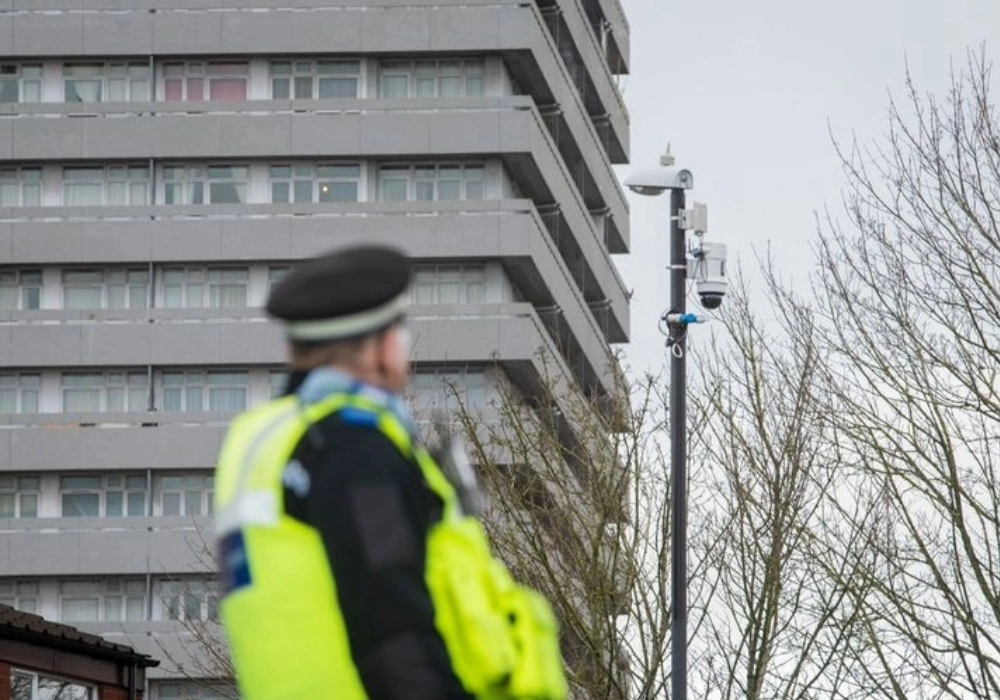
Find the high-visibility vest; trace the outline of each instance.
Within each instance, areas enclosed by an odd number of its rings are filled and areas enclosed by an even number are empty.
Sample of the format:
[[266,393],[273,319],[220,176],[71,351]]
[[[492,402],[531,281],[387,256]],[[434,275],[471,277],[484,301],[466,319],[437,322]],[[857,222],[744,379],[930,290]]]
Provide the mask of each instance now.
[[463,514],[452,485],[425,450],[417,445],[396,415],[369,397],[337,392],[314,404],[303,404],[292,395],[239,415],[231,426],[220,453],[215,480],[216,529],[225,589],[220,608],[242,697],[249,700],[321,699],[364,700],[367,696],[351,655],[347,629],[336,598],[336,572],[332,571],[318,530],[289,516],[284,510],[283,479],[294,450],[309,426],[338,411],[344,421],[380,430],[406,458],[418,464],[426,485],[443,501],[442,518],[428,530],[425,578],[435,610],[435,624],[447,648],[456,676],[471,695],[485,699],[563,700],[567,693],[555,620],[545,599],[514,582],[502,564],[492,556],[480,522]]

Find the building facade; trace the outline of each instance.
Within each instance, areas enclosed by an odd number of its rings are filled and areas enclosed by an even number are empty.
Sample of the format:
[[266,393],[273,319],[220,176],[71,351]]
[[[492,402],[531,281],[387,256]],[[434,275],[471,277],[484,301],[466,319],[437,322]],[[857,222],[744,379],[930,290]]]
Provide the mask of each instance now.
[[628,118],[616,80],[628,67],[628,26],[618,0],[17,0],[0,3],[0,530],[0,602],[124,642],[165,662],[149,673],[149,698],[212,697],[212,689],[170,677],[189,646],[184,623],[215,616],[206,532],[211,525],[212,469],[225,424],[235,412],[275,395],[284,381],[281,333],[259,310],[269,290],[295,260],[348,243],[375,242],[397,245],[417,259],[411,311],[416,369],[413,399],[428,409],[448,401],[442,386],[455,382],[471,404],[485,404],[500,385],[536,395],[553,373],[597,401],[613,394],[616,369],[608,345],[628,340],[628,296],[610,255],[628,251],[628,203],[610,167],[628,158]]

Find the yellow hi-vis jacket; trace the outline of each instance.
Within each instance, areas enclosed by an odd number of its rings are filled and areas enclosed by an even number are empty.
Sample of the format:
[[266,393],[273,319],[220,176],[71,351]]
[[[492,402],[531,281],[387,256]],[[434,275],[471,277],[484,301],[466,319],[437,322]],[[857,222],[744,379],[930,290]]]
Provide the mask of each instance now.
[[363,700],[368,698],[351,654],[347,630],[336,598],[336,572],[331,571],[319,532],[285,513],[283,501],[282,473],[308,426],[342,409],[367,413],[373,426],[419,466],[426,485],[443,501],[442,517],[428,532],[425,577],[435,610],[435,624],[444,641],[456,676],[470,694],[487,700],[562,700],[567,694],[555,621],[547,602],[534,592],[515,583],[501,563],[492,557],[480,522],[463,514],[452,486],[427,452],[416,444],[400,420],[382,405],[357,394],[335,393],[316,403],[303,405],[296,396],[286,396],[236,417],[220,452],[215,481],[216,526],[225,590],[220,610],[230,647],[242,698],[249,700],[322,700]]

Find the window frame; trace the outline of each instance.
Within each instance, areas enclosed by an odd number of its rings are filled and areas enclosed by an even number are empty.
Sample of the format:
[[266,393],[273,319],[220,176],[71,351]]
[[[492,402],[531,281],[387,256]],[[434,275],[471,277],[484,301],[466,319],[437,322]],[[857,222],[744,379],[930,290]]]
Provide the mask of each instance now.
[[[60,372],[60,399],[63,413],[76,413],[77,411],[66,411],[67,402],[66,395],[67,385],[65,380],[69,377],[103,377],[103,383],[88,384],[82,383],[74,385],[78,387],[85,387],[99,392],[99,409],[86,411],[83,413],[137,413],[149,411],[150,387],[148,372],[124,369],[116,370],[77,371],[76,370]],[[109,390],[123,390],[124,409],[120,411],[109,409]],[[133,400],[130,387],[139,386],[144,387],[144,398],[141,402],[136,398],[134,403],[142,405],[133,407]],[[116,375],[124,375],[121,382],[114,381]]]
[[[13,306],[0,306],[0,309],[11,311],[28,310],[40,310],[42,306],[42,301],[44,286],[44,277],[41,269],[10,269],[0,270],[0,290],[13,290],[16,302]],[[30,281],[24,281],[27,275],[31,276]]]
[[[160,398],[158,407],[160,411],[182,413],[235,413],[245,410],[249,405],[251,384],[249,371],[243,370],[195,369],[167,369],[159,371],[157,377],[157,394]],[[221,390],[243,390],[242,407],[226,410],[212,408],[212,377],[218,378],[223,375],[241,375],[245,383],[217,384],[215,388]],[[167,408],[168,392],[179,391],[180,400],[180,408]],[[192,400],[188,392],[196,389],[199,397],[197,409],[188,405]],[[183,381],[167,384],[168,377],[172,379],[179,378]]]
[[[155,608],[153,618],[159,621],[206,622],[217,622],[219,618],[219,602],[221,598],[221,588],[218,580],[214,577],[186,577],[182,578],[162,579],[154,583],[154,594],[159,603]],[[198,610],[197,615],[191,615],[196,603]]]
[[[0,604],[6,604],[22,612],[33,614],[38,614],[41,598],[39,580],[13,579],[0,581]],[[22,592],[22,587],[33,587],[33,592]],[[32,601],[26,605],[24,601]]]
[[[144,580],[140,578],[125,577],[119,578],[95,578],[86,577],[77,579],[66,579],[59,581],[57,595],[60,621],[75,624],[84,624],[98,622],[147,622],[149,617],[147,613],[148,605],[147,588]],[[64,605],[66,601],[97,601],[97,620],[67,620]],[[71,585],[77,586],[88,585],[93,586],[93,592],[82,592],[66,593],[66,588]],[[130,604],[138,603],[142,613],[138,617],[129,616]],[[113,615],[108,612],[118,609]]]
[[[115,309],[150,309],[151,278],[148,268],[113,267],[115,268],[65,268],[60,271],[60,283],[62,309],[98,309],[102,310]],[[96,290],[102,299],[98,306],[71,306],[68,302],[67,293],[75,290]],[[69,281],[67,276],[87,274],[94,275],[100,273],[100,280],[88,281],[81,280]],[[124,303],[120,305],[112,303],[119,289]],[[133,295],[141,292],[142,296],[140,303],[133,304]],[[146,279],[129,280],[134,275],[142,276]],[[112,279],[118,275],[125,275],[123,280]]]
[[[163,165],[160,191],[162,204],[174,206],[226,205],[239,205],[249,203],[251,177],[249,165],[244,163],[213,163],[167,163]],[[216,191],[215,186],[231,186],[242,197],[241,201],[213,201],[213,195]],[[220,169],[242,170],[243,178],[232,175],[223,177]],[[180,188],[175,192],[170,191],[173,187]]]
[[[362,169],[359,162],[281,162],[270,164],[268,168],[269,197],[271,203],[283,204],[298,203],[319,203],[330,204],[359,202],[361,195]],[[353,199],[323,198],[323,185],[331,185],[335,187],[346,184],[353,186]],[[275,196],[276,186],[284,186],[287,190],[287,199],[282,199]],[[309,199],[302,199],[300,185],[308,185]],[[288,173],[285,177],[278,173],[278,169],[287,169]],[[338,173],[337,170],[350,172]]]
[[97,689],[95,685],[47,673],[44,673],[12,666],[10,670],[11,686],[11,700],[25,700],[16,687],[17,677],[30,682],[30,697],[26,700],[43,700],[47,697],[54,697],[48,694],[42,696],[40,686],[43,679],[78,687],[82,690],[84,694],[75,694],[71,697],[63,693],[64,688],[58,692],[58,697],[67,700],[97,700]]
[[[181,472],[166,472],[158,473],[154,478],[155,513],[161,517],[202,517],[214,515],[214,474],[210,471],[192,470]],[[177,498],[177,513],[167,513],[165,497],[176,494]],[[193,494],[197,494],[198,501],[197,512],[188,512],[190,503],[189,498]],[[180,479],[181,483],[176,487],[168,486],[167,480]],[[187,483],[191,480],[199,480],[200,483]]]
[[[152,181],[149,165],[140,163],[124,163],[118,164],[84,165],[66,165],[62,167],[62,206],[82,207],[89,206],[149,206],[151,199],[150,189]],[[99,202],[71,203],[71,188],[79,184],[100,188]],[[118,198],[113,193],[117,185],[123,187],[124,201],[112,201]],[[89,179],[82,176],[85,171],[101,174],[99,178]],[[79,173],[81,177],[71,176],[72,173]],[[122,171],[121,175],[116,171]]]
[[[63,103],[93,104],[111,102],[151,102],[150,88],[152,84],[149,62],[124,60],[103,62],[87,61],[70,61],[62,64]],[[82,99],[75,86],[77,82],[97,84],[97,99]],[[73,69],[93,69],[90,74],[72,75]],[[112,91],[120,86],[121,90],[120,97],[112,98]],[[77,99],[70,99],[71,84],[74,84],[73,89]]]
[[[44,74],[43,64],[30,62],[5,62],[0,63],[0,83],[14,84],[17,91],[17,100],[2,100],[3,88],[0,86],[0,104],[18,104],[41,103],[41,99]],[[32,88],[34,93],[33,99],[27,97],[25,93],[28,87]],[[33,74],[25,75],[25,69],[31,69]],[[33,73],[36,68],[38,73]]]
[[[41,477],[32,475],[2,474],[0,478],[0,497],[8,497],[12,507],[11,515],[4,515],[0,509],[0,518],[23,519],[38,519],[41,499]],[[34,499],[34,507],[28,507],[28,514],[25,513],[26,502]],[[34,482],[33,487],[30,482]]]
[[[401,201],[412,202],[434,202],[481,201],[485,199],[488,178],[485,163],[481,161],[467,162],[433,162],[401,163],[391,162],[379,164],[377,176],[378,201],[383,202]],[[386,185],[390,182],[395,183],[405,182],[406,190],[406,199],[386,198]],[[457,183],[459,188],[459,197],[441,198],[441,188],[444,183]],[[427,198],[421,191],[421,185],[426,189],[427,184],[431,186],[431,198]],[[458,170],[458,177],[442,175],[442,171]],[[478,177],[468,177],[473,173],[478,173]],[[470,184],[474,195],[470,197]]]
[[[250,304],[251,275],[249,266],[182,266],[170,265],[162,268],[157,276],[158,280],[157,298],[162,308],[183,309],[207,309],[248,308]],[[222,304],[221,301],[226,298],[227,291],[231,293],[242,291],[243,304]],[[226,278],[227,273],[243,273],[242,279]],[[181,304],[178,304],[167,296],[179,292]],[[179,275],[183,278],[178,280],[169,280],[168,276]],[[195,303],[193,297],[200,298],[200,302]]]
[[[443,58],[383,59],[378,62],[378,97],[382,99],[438,99],[483,97],[486,91],[485,68],[485,57],[459,57],[457,58]],[[405,95],[388,95],[383,78],[405,78],[407,83]],[[463,83],[458,93],[445,94],[441,83],[448,79],[458,79]]]
[[[305,59],[291,57],[272,59],[268,64],[269,100],[315,99],[359,99],[362,81],[362,62],[357,59],[341,58],[343,59],[327,58]],[[342,81],[353,81],[354,87],[353,95],[321,96],[323,81]],[[306,90],[300,90],[301,81],[309,80],[308,95]],[[336,65],[354,69],[340,72],[335,69]],[[327,66],[335,68],[327,73],[323,68]],[[287,73],[278,67],[288,65]],[[278,85],[285,85],[280,90]]]
[[[83,473],[79,474],[60,474],[59,479],[59,501],[60,517],[138,518],[149,517],[149,482],[145,474],[136,472],[119,472],[108,474]],[[97,495],[97,514],[74,515],[67,514],[64,499],[65,495]],[[98,479],[98,486],[84,486],[68,487],[64,485],[68,479]],[[111,494],[117,494],[120,512],[109,514]],[[132,504],[134,503],[132,496],[139,496],[141,512],[133,512]],[[140,479],[144,485],[137,485]],[[131,478],[132,485],[128,484]]]
[[[413,267],[412,281],[409,291],[409,303],[434,305],[445,304],[482,304],[487,303],[488,286],[486,264],[418,264]],[[458,289],[457,299],[453,301],[449,300],[442,300],[442,286],[446,284],[456,284]],[[428,286],[432,287],[430,300],[420,298],[421,289]],[[457,280],[441,279],[445,273],[453,273],[459,275]],[[469,289],[479,285],[479,298],[474,298]],[[427,275],[432,275],[432,279],[427,279]]]
[[[5,188],[14,190],[16,202],[9,204],[0,204],[3,207],[42,207],[43,185],[43,171],[41,167],[6,166],[0,169],[0,192]],[[4,201],[0,194],[0,202]]]
[[[490,379],[485,367],[479,366],[458,367],[454,366],[444,366],[433,368],[424,368],[412,374],[408,390],[408,402],[416,415],[443,410],[449,416],[461,408],[467,410],[479,410],[486,406],[489,395]],[[444,399],[440,406],[436,404],[438,398]],[[430,393],[442,392],[441,396],[434,396]],[[469,381],[469,377],[475,377],[474,383]]]
[[[159,72],[161,87],[159,91],[160,99],[165,102],[241,102],[249,100],[250,74],[250,60],[227,59],[222,60],[164,61]],[[219,99],[213,97],[213,85],[225,81],[233,82],[242,81],[242,99]],[[181,98],[168,97],[168,92],[174,89],[170,84],[180,82]],[[243,66],[242,70],[233,69],[234,66]]]

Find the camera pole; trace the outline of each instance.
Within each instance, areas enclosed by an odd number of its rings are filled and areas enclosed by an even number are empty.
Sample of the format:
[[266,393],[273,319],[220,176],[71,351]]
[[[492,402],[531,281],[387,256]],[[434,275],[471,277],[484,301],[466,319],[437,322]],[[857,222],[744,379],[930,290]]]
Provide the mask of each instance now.
[[685,192],[683,188],[670,188],[671,201],[670,208],[670,288],[671,292],[669,329],[671,338],[670,367],[671,517],[671,696],[672,700],[686,700],[687,696],[687,486],[686,451],[686,324],[682,320],[686,314],[686,292],[687,264],[685,231],[681,226],[681,215],[685,205]]

